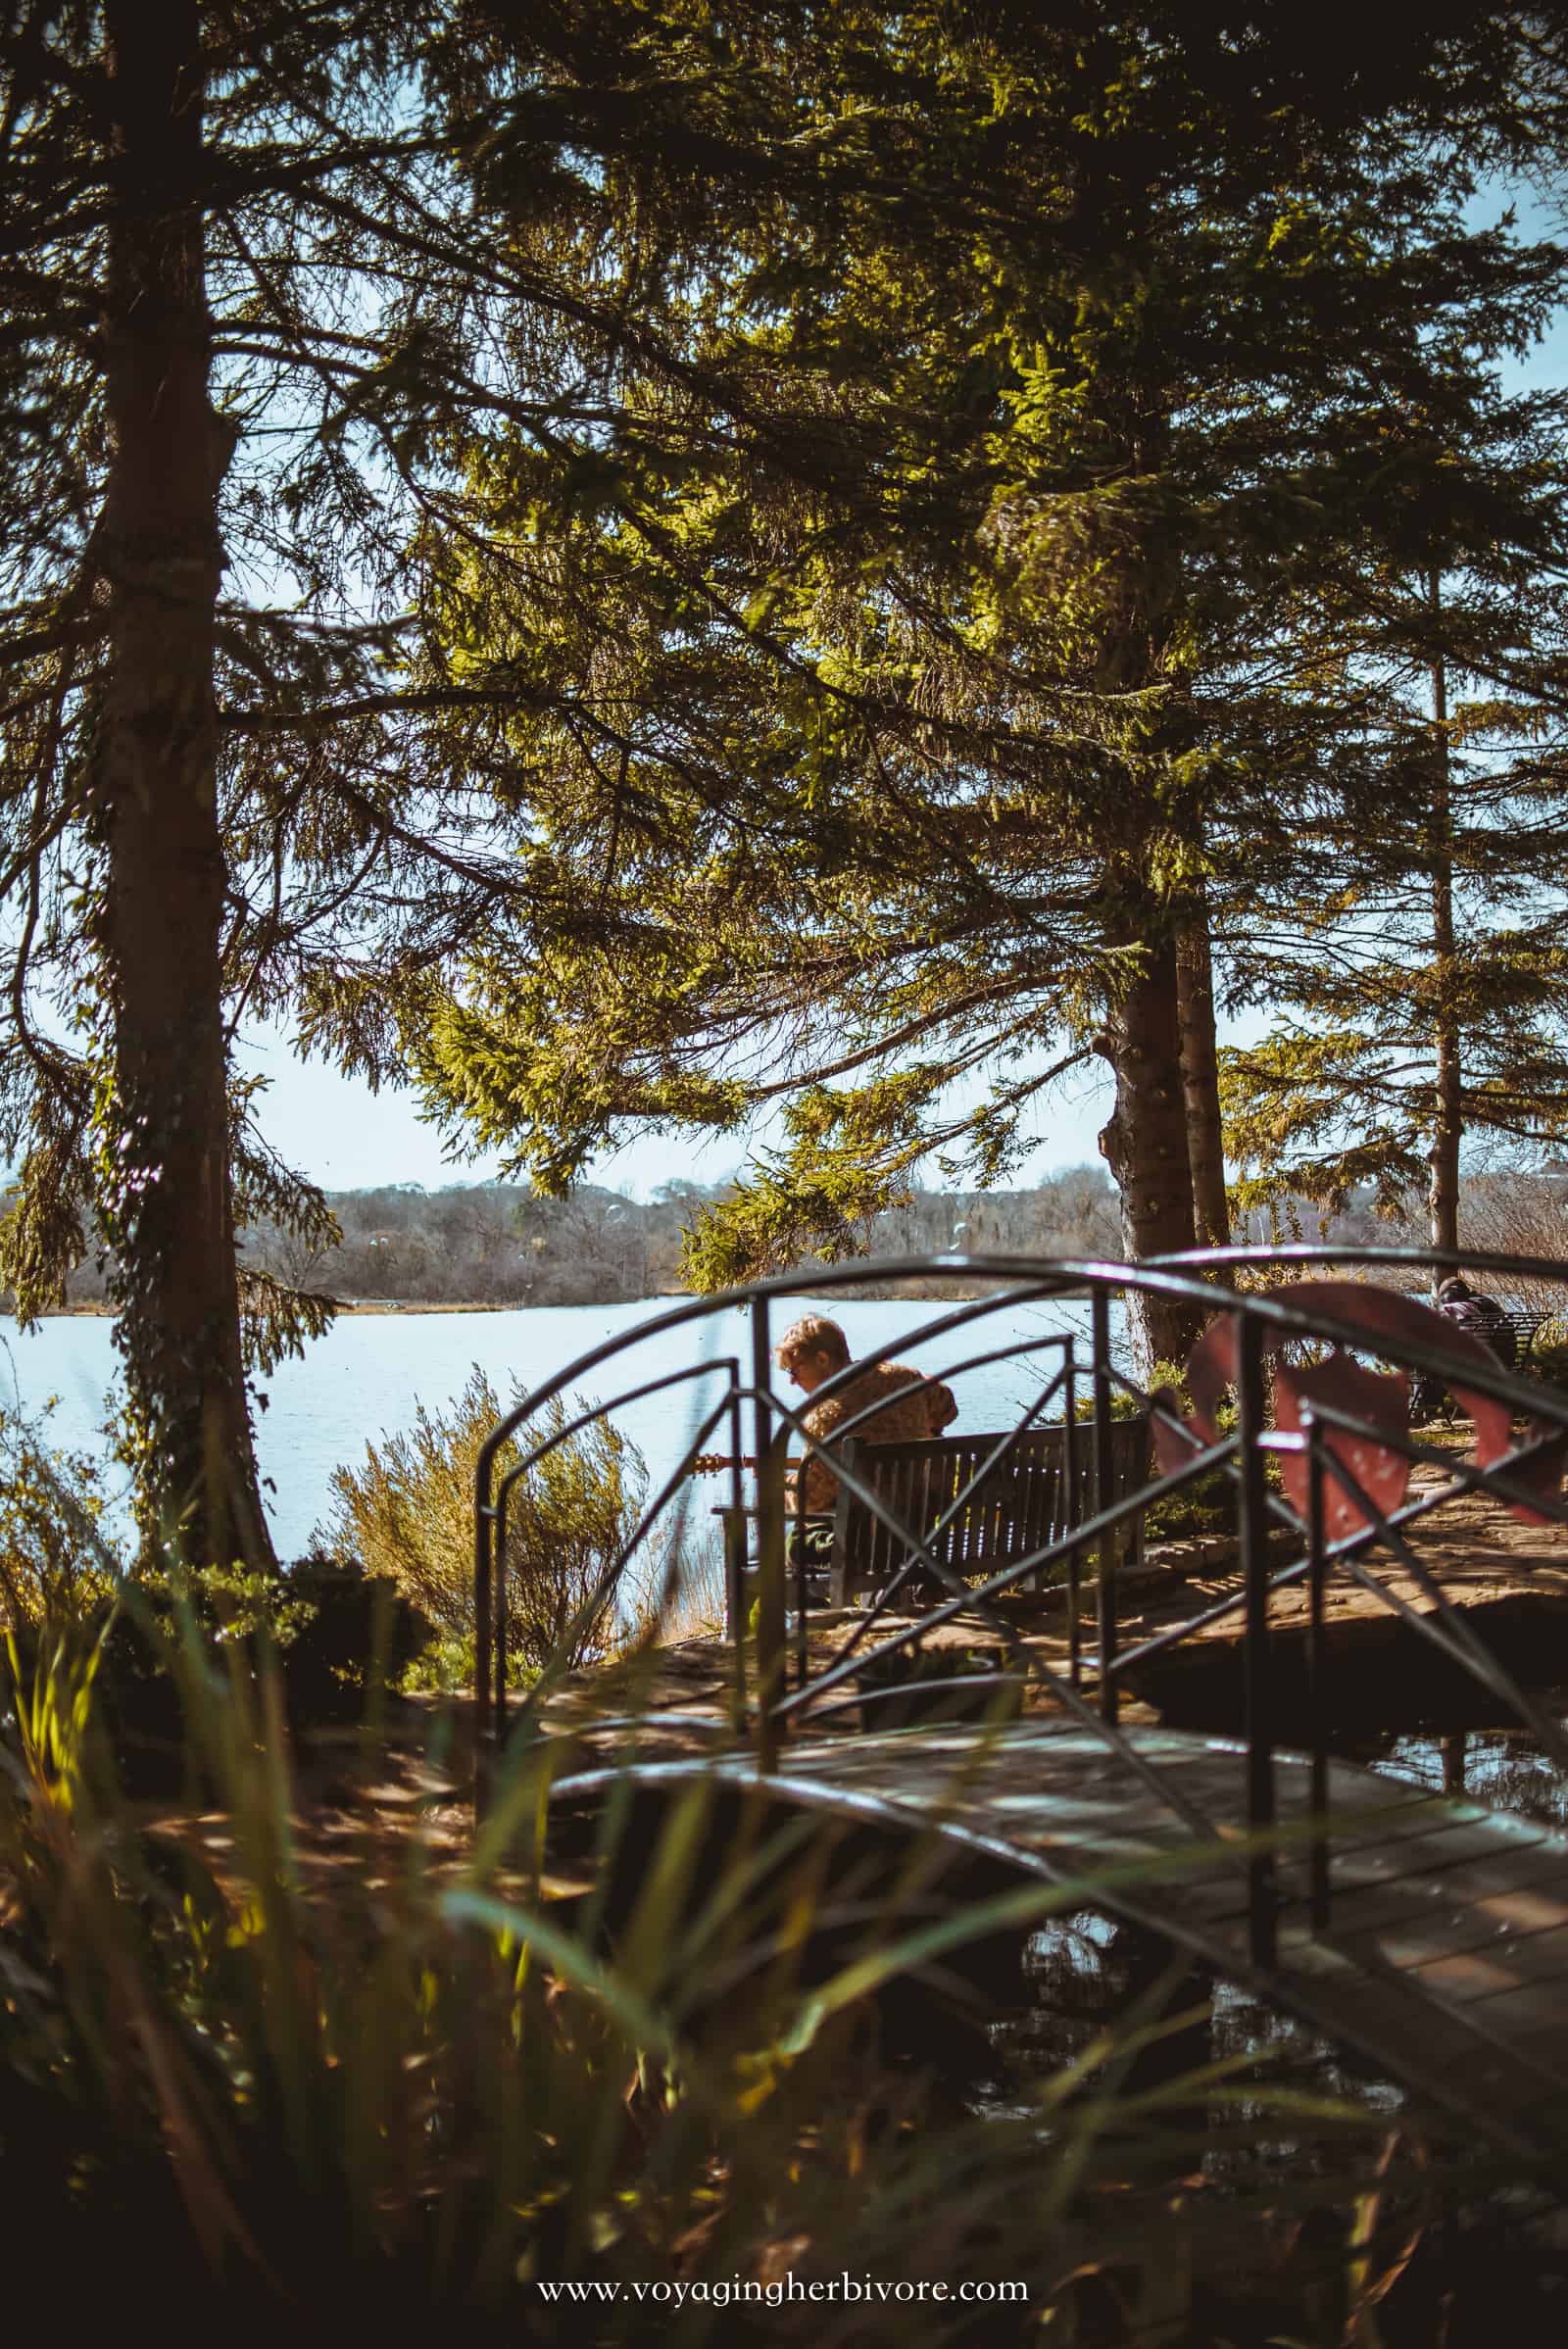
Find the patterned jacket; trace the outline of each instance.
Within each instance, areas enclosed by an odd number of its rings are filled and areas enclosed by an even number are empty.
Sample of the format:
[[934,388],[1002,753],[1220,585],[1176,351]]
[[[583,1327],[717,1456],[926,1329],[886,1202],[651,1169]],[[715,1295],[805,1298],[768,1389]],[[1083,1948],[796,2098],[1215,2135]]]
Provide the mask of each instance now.
[[[852,1433],[857,1441],[883,1443],[922,1441],[939,1435],[956,1417],[958,1407],[950,1389],[907,1366],[890,1362],[870,1366],[831,1397],[806,1410],[802,1425],[813,1438],[823,1442],[885,1395],[887,1401]],[[834,1508],[840,1482],[830,1466],[819,1457],[807,1460],[803,1472],[803,1504],[808,1513],[830,1511]]]
[[1483,1294],[1474,1293],[1467,1298],[1444,1300],[1438,1310],[1490,1348],[1506,1369],[1516,1368],[1518,1350],[1516,1334],[1506,1315],[1494,1299]]

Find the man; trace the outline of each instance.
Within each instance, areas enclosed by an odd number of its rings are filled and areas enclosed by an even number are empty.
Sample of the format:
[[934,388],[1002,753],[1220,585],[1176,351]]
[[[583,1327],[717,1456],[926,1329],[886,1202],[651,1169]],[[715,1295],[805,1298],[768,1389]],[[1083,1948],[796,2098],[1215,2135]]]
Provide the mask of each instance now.
[[[1474,1291],[1462,1276],[1452,1275],[1443,1280],[1436,1291],[1436,1309],[1488,1347],[1506,1370],[1517,1367],[1517,1338],[1504,1310],[1492,1297]],[[1432,1373],[1418,1372],[1413,1379],[1411,1400],[1412,1418],[1417,1425],[1446,1406],[1447,1398],[1441,1381]]]
[[[956,1418],[958,1407],[950,1389],[907,1366],[888,1361],[869,1365],[835,1395],[804,1413],[802,1423],[808,1434],[821,1443],[881,1399],[881,1408],[853,1431],[856,1438],[870,1443],[910,1442],[936,1437]],[[846,1368],[853,1358],[842,1327],[824,1316],[807,1315],[788,1330],[776,1348],[776,1363],[808,1396]],[[827,1462],[816,1456],[808,1458],[800,1472],[802,1500],[807,1513],[824,1513],[834,1508],[839,1479]]]
[[1438,1309],[1494,1352],[1502,1367],[1513,1369],[1517,1363],[1516,1335],[1503,1309],[1489,1296],[1474,1291],[1460,1275],[1446,1277],[1436,1290]]

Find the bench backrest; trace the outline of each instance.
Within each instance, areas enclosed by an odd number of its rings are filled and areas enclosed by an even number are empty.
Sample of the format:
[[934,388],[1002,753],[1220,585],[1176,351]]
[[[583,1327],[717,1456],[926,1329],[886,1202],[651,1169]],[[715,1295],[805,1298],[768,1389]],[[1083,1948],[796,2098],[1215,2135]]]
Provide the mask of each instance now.
[[[1494,1306],[1514,1335],[1520,1363],[1527,1359],[1540,1329],[1559,1317],[1551,1305],[1533,1305],[1524,1301],[1490,1297],[1488,1301]],[[1440,1311],[1434,1295],[1423,1296],[1419,1300]],[[1484,1335],[1483,1331],[1477,1330],[1476,1335]]]
[[[1076,1492],[1069,1490],[1064,1428],[1057,1423],[1020,1435],[932,1545],[935,1556],[964,1576],[989,1574],[1060,1539],[1093,1513],[1093,1429],[1081,1423],[1076,1431]],[[922,1540],[1003,1441],[1002,1430],[920,1442],[877,1444],[850,1439],[843,1445],[844,1464],[872,1483],[880,1501]],[[907,1555],[907,1544],[841,1482],[836,1503],[833,1553],[834,1577],[857,1587],[886,1583]],[[1148,1479],[1149,1436],[1147,1422],[1141,1418],[1112,1423],[1108,1501],[1132,1492]]]

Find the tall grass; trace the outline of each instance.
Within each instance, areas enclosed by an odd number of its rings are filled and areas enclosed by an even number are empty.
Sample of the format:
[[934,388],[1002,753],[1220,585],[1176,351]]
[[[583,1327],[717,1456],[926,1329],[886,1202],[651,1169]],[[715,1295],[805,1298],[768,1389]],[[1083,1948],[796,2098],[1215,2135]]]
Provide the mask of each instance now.
[[[370,1805],[339,1835],[301,1810],[276,1669],[214,1647],[185,1609],[172,1647],[201,1802],[155,1814],[127,1796],[94,1711],[95,1650],[67,1631],[13,1667],[0,1810],[0,2211],[14,2245],[50,2244],[49,2287],[70,2317],[156,2307],[160,2323],[234,2315],[324,2330],[485,2312],[521,2342],[1188,2341],[1205,2293],[1272,2325],[1282,2289],[1297,2296],[1296,2340],[1374,2339],[1376,2292],[1424,2194],[1385,2113],[1259,2081],[1253,2059],[1231,2056],[1169,2080],[1148,2057],[1192,2018],[1166,2013],[1168,1983],[995,2118],[968,2111],[937,2056],[972,1953],[1079,1907],[1095,1887],[961,1883],[934,1832],[897,1853],[704,1778],[657,1804],[626,1781],[544,1837],[548,1791],[570,1750],[543,1739],[512,1753],[482,1834],[448,1843]],[[1316,2146],[1298,2188],[1271,2171],[1263,2203],[1201,2188],[1201,2160],[1215,2134]],[[783,2298],[791,2274],[803,2289],[844,2276],[888,2286],[1026,2284],[1025,2304]],[[614,2307],[551,2304],[538,2286],[566,2279],[660,2288]],[[1344,2212],[1325,2239],[1303,2229],[1313,2203]]]

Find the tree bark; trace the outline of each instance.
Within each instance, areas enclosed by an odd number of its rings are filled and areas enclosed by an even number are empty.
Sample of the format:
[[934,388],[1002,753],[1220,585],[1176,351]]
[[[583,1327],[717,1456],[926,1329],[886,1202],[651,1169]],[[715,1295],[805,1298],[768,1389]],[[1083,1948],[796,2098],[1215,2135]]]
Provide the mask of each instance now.
[[[1105,625],[1095,665],[1095,686],[1106,702],[1113,744],[1125,764],[1127,796],[1119,812],[1110,816],[1103,844],[1106,940],[1136,955],[1136,975],[1112,1004],[1097,1046],[1116,1073],[1116,1103],[1099,1144],[1119,1189],[1124,1249],[1133,1262],[1196,1246],[1179,1010],[1176,924],[1168,893],[1153,878],[1154,841],[1164,817],[1144,777],[1191,745],[1191,712],[1168,659],[1172,604],[1179,586],[1179,562],[1157,530],[1124,549],[1115,585],[1107,586]],[[1135,1359],[1146,1376],[1157,1361],[1182,1362],[1205,1319],[1200,1308],[1135,1292],[1129,1316]],[[1137,413],[1136,404],[1113,423],[1125,437],[1131,467],[1141,477],[1156,477],[1168,458],[1169,429],[1163,417]]]
[[223,564],[216,499],[232,445],[213,410],[202,192],[204,95],[199,0],[107,0],[116,197],[109,228],[104,349],[112,447],[98,557],[111,593],[111,666],[96,748],[98,809],[108,868],[103,935],[113,1005],[114,1101],[105,1125],[113,1153],[106,1209],[119,1265],[119,1343],[125,1359],[145,1528],[192,1564],[271,1561],[259,1492],[242,1361],[232,1209],[220,938],[226,873],[219,813],[214,615]]
[[[1429,1154],[1429,1230],[1432,1247],[1452,1250],[1458,1248],[1459,1157],[1463,1127],[1461,1039],[1454,1001],[1455,946],[1453,904],[1452,821],[1446,664],[1440,657],[1431,672],[1434,780],[1429,829],[1432,905],[1435,1078],[1433,1135]],[[1441,585],[1435,574],[1430,583],[1430,600],[1435,611],[1440,607]]]
[[[1160,906],[1150,897],[1135,944],[1143,944],[1142,969],[1107,1021],[1098,1047],[1116,1074],[1116,1102],[1099,1143],[1119,1190],[1124,1247],[1131,1261],[1189,1248],[1195,1245],[1192,1184],[1182,1080],[1175,940]],[[1131,1318],[1141,1372],[1159,1360],[1182,1361],[1202,1324],[1199,1308],[1151,1297],[1137,1298]]]
[[1224,1170],[1223,1136],[1217,1069],[1210,940],[1206,900],[1197,897],[1178,930],[1176,952],[1182,1072],[1197,1246],[1226,1248],[1231,1238]]

